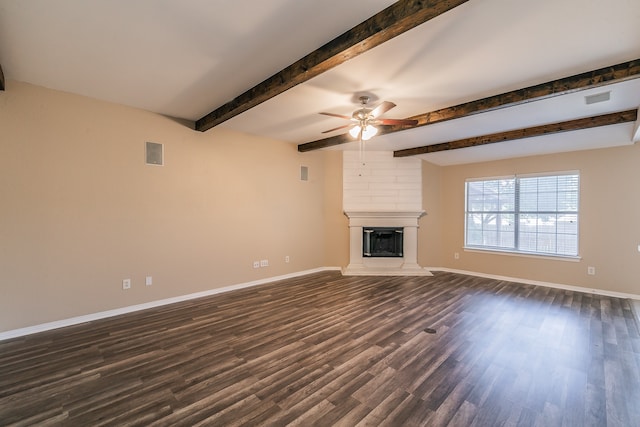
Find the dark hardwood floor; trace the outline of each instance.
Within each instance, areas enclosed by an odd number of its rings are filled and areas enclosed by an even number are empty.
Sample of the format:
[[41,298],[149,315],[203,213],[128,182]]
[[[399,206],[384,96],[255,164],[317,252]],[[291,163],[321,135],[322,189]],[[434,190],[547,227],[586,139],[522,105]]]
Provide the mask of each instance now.
[[0,342],[0,425],[57,425],[88,426],[109,425],[194,426],[277,425],[502,426],[640,426],[640,337],[628,300],[440,272],[433,277],[343,277],[337,272],[326,272],[24,337]]

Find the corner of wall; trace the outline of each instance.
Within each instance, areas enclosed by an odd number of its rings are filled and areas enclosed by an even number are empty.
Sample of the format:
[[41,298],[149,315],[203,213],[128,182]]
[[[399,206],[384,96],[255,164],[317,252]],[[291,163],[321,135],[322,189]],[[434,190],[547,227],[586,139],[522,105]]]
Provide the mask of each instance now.
[[443,167],[430,163],[426,161],[422,161],[422,191],[423,209],[426,213],[420,220],[418,234],[418,260],[420,265],[442,265],[443,255],[442,249],[443,245],[442,202],[442,175]]
[[349,240],[348,219],[344,214],[342,202],[343,200],[343,151],[324,151],[324,218],[325,239],[324,246],[324,265],[328,265],[347,266],[349,258]]

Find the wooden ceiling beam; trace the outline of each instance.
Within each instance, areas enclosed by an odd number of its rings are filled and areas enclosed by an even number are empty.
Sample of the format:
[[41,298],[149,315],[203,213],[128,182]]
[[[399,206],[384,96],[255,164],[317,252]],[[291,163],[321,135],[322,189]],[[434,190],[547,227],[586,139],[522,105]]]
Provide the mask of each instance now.
[[466,148],[513,140],[553,134],[596,127],[611,125],[636,121],[638,117],[638,110],[634,109],[621,112],[614,113],[584,118],[509,131],[462,139],[454,141],[435,144],[425,146],[394,151],[394,157],[405,157],[436,152]]
[[[390,126],[379,130],[378,135],[386,134],[428,125],[448,120],[456,119],[472,115],[540,100],[615,83],[640,77],[640,58],[630,61],[547,82],[540,84],[488,97],[414,116],[407,118],[418,120],[418,124],[414,126]],[[348,134],[344,134],[297,145],[298,151],[303,152],[334,146],[354,141]]]
[[640,107],[638,110],[638,117],[635,124],[633,133],[632,137],[632,141],[635,143],[640,142]]
[[205,131],[284,92],[289,89],[355,57],[395,37],[468,1],[469,0],[400,0],[294,63],[196,121],[195,130]]

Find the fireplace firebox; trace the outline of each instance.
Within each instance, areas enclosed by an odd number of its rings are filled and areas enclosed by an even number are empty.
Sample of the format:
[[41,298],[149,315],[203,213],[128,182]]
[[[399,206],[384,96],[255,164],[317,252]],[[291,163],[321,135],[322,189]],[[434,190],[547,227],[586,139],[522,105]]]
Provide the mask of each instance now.
[[363,227],[363,257],[403,257],[403,237],[404,231],[402,227]]

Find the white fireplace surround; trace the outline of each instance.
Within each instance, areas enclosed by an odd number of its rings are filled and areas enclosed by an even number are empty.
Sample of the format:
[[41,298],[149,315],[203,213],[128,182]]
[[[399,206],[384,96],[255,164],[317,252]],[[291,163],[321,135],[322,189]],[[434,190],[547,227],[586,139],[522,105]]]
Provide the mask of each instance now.
[[[345,211],[345,215],[349,218],[350,240],[350,264],[342,270],[344,275],[349,275],[418,276],[432,276],[431,272],[418,265],[417,260],[418,237],[417,232],[419,218],[424,215],[426,211],[395,211],[391,212],[377,211]],[[403,258],[375,258],[363,257],[363,227],[403,227]]]

